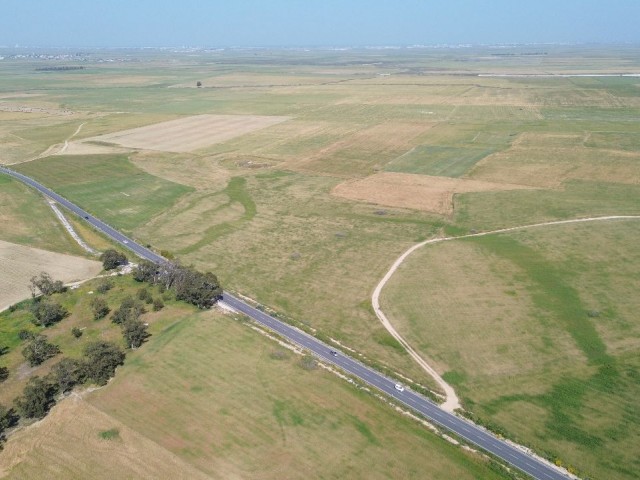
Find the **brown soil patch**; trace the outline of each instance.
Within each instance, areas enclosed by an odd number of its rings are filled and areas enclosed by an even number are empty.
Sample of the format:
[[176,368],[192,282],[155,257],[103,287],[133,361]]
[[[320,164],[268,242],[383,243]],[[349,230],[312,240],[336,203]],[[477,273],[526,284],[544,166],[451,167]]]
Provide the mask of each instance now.
[[[54,478],[77,479],[87,478],[98,479],[129,478],[150,479],[163,478],[186,479],[206,479],[211,478],[182,460],[174,454],[85,402],[78,396],[74,395],[58,404],[45,419],[30,426],[11,436],[0,456],[0,476],[24,479]],[[101,439],[100,432],[117,431],[115,438]]]
[[236,137],[286,121],[290,117],[280,116],[227,115],[216,115],[204,114],[163,122],[86,139],[86,141],[98,141],[112,143],[129,148],[155,150],[173,152],[188,152],[226,141]]
[[332,194],[336,196],[353,200],[358,200],[388,206],[414,209],[443,214],[451,214],[453,210],[453,195],[457,193],[510,190],[531,188],[525,186],[506,183],[495,183],[483,181],[410,174],[385,172],[370,176],[364,179],[346,182],[338,185],[333,189]]
[[62,254],[6,242],[0,240],[0,311],[14,303],[30,296],[28,285],[31,277],[45,271],[50,274],[53,278],[68,282],[90,278],[98,274],[103,267],[100,262],[74,256]]

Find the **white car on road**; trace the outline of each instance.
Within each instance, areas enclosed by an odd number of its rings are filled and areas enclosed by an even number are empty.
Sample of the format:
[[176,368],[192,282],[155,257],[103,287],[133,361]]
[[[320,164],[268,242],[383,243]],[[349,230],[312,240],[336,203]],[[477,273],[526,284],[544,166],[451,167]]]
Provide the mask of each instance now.
[[402,384],[398,383],[395,384],[395,389],[400,392],[402,392],[406,389],[405,388]]

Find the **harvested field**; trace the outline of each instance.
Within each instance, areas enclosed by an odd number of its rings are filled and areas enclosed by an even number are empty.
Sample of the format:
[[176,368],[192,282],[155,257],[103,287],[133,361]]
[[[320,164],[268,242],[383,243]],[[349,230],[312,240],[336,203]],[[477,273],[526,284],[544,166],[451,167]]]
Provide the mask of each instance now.
[[94,277],[102,268],[102,263],[82,258],[19,245],[0,240],[0,311],[16,302],[28,297],[30,293],[28,284],[31,277],[45,271],[50,274],[53,278],[68,282]]
[[[87,403],[75,394],[55,407],[45,419],[17,433],[7,445],[0,462],[0,477],[11,473],[11,478],[57,478],[77,479],[88,478],[98,479],[127,478],[149,479],[160,478],[206,479],[211,478],[161,446]],[[74,449],[64,450],[60,445],[74,445]],[[78,455],[78,450],[91,454],[86,456]]]
[[373,175],[364,179],[342,183],[333,189],[332,194],[336,196],[353,200],[358,200],[387,206],[413,209],[442,214],[451,214],[453,210],[453,194],[460,193],[525,189],[530,187],[506,183],[495,183],[483,181],[432,176],[385,172]]
[[173,152],[188,152],[226,141],[230,139],[286,121],[290,117],[282,116],[226,115],[217,115],[203,114],[169,121],[122,131],[91,138],[85,140],[112,143],[128,148],[154,150]]

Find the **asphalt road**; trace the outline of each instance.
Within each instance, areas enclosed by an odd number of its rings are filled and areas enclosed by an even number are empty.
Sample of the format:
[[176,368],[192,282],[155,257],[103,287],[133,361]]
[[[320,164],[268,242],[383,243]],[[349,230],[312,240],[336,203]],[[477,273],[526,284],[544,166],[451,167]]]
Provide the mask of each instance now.
[[[252,319],[314,354],[325,362],[336,366],[371,386],[383,392],[408,408],[422,415],[434,423],[500,458],[511,465],[539,480],[567,480],[568,476],[470,422],[444,411],[429,399],[406,388],[402,392],[395,389],[395,381],[368,367],[340,351],[293,327],[253,307],[227,292],[223,292],[223,301],[234,309],[252,318]],[[115,241],[140,257],[159,264],[166,262],[164,258],[134,241],[77,206],[29,177],[1,166],[0,172],[7,174],[34,188],[86,221]],[[336,352],[335,356],[331,354],[332,350]]]

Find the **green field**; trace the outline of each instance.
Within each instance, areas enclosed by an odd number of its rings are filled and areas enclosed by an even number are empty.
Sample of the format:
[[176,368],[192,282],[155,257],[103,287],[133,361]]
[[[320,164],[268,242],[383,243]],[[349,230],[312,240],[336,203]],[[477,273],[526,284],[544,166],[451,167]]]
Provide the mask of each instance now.
[[93,214],[109,223],[117,225],[126,232],[131,232],[140,225],[145,223],[159,213],[167,210],[183,195],[192,190],[187,187],[151,176],[131,163],[125,156],[97,156],[52,157],[23,164],[16,167],[18,171],[37,179],[67,198],[71,199],[81,205]]
[[[372,290],[395,259],[414,243],[449,231],[459,234],[577,217],[640,214],[640,90],[637,77],[489,77],[476,74],[603,73],[640,71],[640,55],[636,47],[549,47],[545,55],[531,55],[536,45],[503,57],[491,49],[314,52],[272,51],[267,57],[252,51],[207,51],[196,57],[161,51],[131,52],[140,62],[87,62],[83,71],[36,72],[39,60],[4,60],[0,68],[0,161],[34,177],[141,242],[172,253],[183,263],[216,272],[225,287],[246,295],[326,337],[333,338],[372,361],[429,386],[432,382],[380,325],[369,304]],[[523,442],[595,476],[636,478],[638,469],[632,455],[638,444],[637,417],[625,410],[636,392],[638,332],[620,305],[635,296],[628,289],[638,281],[628,270],[622,282],[613,266],[590,284],[584,274],[595,269],[592,256],[636,244],[637,232],[630,226],[595,224],[439,245],[417,253],[384,292],[384,306],[412,344],[454,384],[471,411]],[[31,161],[54,144],[60,146],[83,124],[75,140],[202,113],[288,116],[291,120],[191,152],[175,153],[139,150],[121,153],[50,156]],[[452,194],[453,213],[447,216],[365,201],[351,201],[331,195],[335,186],[383,171],[523,185],[531,189]],[[61,251],[78,251],[37,196],[14,182],[0,179],[0,213],[17,227],[0,231],[1,239]],[[434,309],[441,319],[451,309],[457,321],[424,328]],[[618,268],[637,265],[637,258],[624,251],[616,264]],[[486,338],[486,322],[499,323],[498,338]],[[84,229],[100,249],[105,241]],[[581,312],[593,310],[601,316],[584,318]],[[103,50],[99,55],[118,57],[118,51]],[[614,384],[615,396],[601,394]],[[239,389],[252,382],[239,379]]]
[[[596,478],[637,478],[640,466],[634,453],[640,445],[640,417],[635,406],[640,390],[638,381],[640,324],[635,313],[639,306],[635,288],[639,278],[635,266],[640,259],[640,249],[629,239],[640,233],[640,221],[631,220],[537,228],[514,234],[489,236],[426,247],[412,256],[391,281],[384,294],[383,304],[410,342],[436,363],[464,400],[465,406],[481,418],[514,437],[554,456]],[[430,272],[427,284],[418,282],[425,270]]]

